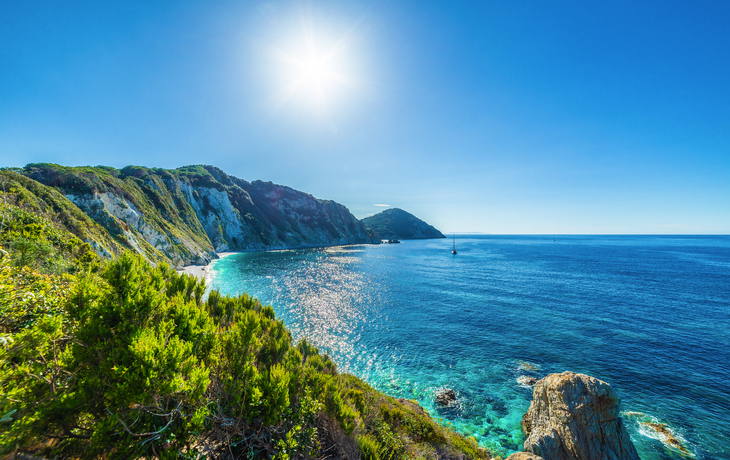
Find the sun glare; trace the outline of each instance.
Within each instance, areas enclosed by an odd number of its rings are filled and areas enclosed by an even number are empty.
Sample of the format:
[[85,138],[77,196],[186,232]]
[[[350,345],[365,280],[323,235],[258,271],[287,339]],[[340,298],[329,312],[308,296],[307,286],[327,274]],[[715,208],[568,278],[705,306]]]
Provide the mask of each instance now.
[[[273,49],[272,57],[282,65],[280,70],[284,86],[277,90],[272,109],[278,110],[284,106],[296,101],[303,103],[319,114],[326,114],[342,95],[344,89],[353,89],[355,79],[346,72],[347,53],[351,37],[352,29],[329,43],[324,39],[316,40],[314,27],[311,20],[301,19],[301,29],[289,38],[290,47]],[[317,38],[327,36],[322,32]]]
[[314,104],[314,108],[321,111],[327,109],[328,101],[338,84],[347,79],[338,71],[335,53],[331,50],[326,53],[319,52],[314,43],[310,42],[305,53],[300,57],[291,55],[287,58],[288,63],[289,83],[284,93],[285,98],[282,102],[286,103],[290,99],[297,96]]
[[326,66],[327,62],[315,55],[309,57],[309,59],[302,64],[303,76],[309,82],[318,85],[320,85],[329,72]]

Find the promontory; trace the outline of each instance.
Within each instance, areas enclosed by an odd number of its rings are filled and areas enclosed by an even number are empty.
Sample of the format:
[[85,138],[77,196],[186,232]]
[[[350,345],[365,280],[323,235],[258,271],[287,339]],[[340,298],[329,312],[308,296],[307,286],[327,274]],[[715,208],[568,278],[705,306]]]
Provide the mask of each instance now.
[[385,239],[417,239],[446,238],[443,234],[435,228],[413,215],[399,208],[391,208],[369,217],[363,218],[361,221],[367,228]]

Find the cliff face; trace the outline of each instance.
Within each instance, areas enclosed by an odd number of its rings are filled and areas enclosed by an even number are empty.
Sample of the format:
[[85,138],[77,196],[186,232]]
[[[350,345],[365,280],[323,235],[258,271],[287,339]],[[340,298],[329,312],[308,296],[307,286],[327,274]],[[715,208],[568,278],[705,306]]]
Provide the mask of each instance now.
[[227,175],[219,170],[213,170],[224,189],[203,186],[195,181],[181,185],[186,189],[188,198],[217,251],[236,250],[260,250],[355,244],[375,242],[375,238],[344,206],[333,201],[319,200],[308,194],[297,191],[289,187],[274,184],[270,182],[255,181],[251,183]]
[[[252,183],[230,176],[212,166],[190,166],[173,170],[155,169],[129,166],[120,170],[104,167],[65,167],[47,164],[30,164],[18,172],[38,184],[57,191],[108,233],[113,253],[129,247],[153,262],[163,261],[175,264],[205,264],[215,257],[215,251],[262,250],[355,244],[376,242],[377,238],[341,204],[316,198],[288,187],[257,181]],[[97,239],[89,237],[88,241],[95,245]]]
[[375,215],[362,219],[362,223],[369,229],[378,234],[381,238],[392,239],[417,239],[446,238],[443,234],[435,228],[411,214],[398,208],[391,208]]

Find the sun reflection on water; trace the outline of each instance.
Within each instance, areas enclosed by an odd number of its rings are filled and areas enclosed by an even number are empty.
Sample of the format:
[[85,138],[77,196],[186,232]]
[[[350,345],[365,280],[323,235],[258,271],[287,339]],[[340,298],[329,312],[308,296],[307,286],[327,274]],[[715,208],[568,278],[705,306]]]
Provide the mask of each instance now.
[[[716,458],[702,451],[718,452],[730,431],[714,421],[722,404],[715,381],[712,376],[721,373],[716,364],[726,337],[704,324],[728,322],[713,312],[729,308],[726,302],[705,311],[707,318],[691,315],[698,301],[710,305],[730,295],[714,265],[691,265],[693,258],[675,259],[648,267],[645,278],[637,277],[636,247],[610,246],[599,236],[587,242],[576,237],[575,248],[552,245],[538,246],[538,238],[518,237],[513,245],[496,236],[490,240],[462,241],[459,259],[450,257],[450,248],[433,241],[385,245],[242,254],[215,261],[211,283],[230,295],[248,292],[273,307],[297,339],[305,337],[331,356],[341,372],[351,372],[391,396],[417,400],[431,415],[504,456],[520,448],[524,438],[519,424],[532,398],[532,382],[550,373],[570,370],[591,374],[610,382],[623,397],[623,410],[650,412],[646,423],[633,422],[626,424],[643,460],[661,460],[666,449],[681,452],[684,447],[697,459]],[[450,387],[459,396],[456,403],[445,408],[434,401],[437,390]],[[676,372],[691,380],[692,392],[680,397]],[[682,280],[658,284],[655,279]],[[688,282],[697,288],[685,293]],[[596,314],[587,322],[586,310]],[[669,313],[657,317],[657,308]]]

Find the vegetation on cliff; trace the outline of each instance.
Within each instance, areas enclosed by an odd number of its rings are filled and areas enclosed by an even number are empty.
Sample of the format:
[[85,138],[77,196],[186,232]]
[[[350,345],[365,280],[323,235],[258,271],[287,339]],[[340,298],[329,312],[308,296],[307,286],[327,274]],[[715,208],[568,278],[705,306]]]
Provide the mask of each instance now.
[[[320,200],[291,188],[260,181],[248,182],[229,175],[212,166],[188,166],[172,170],[131,166],[119,170],[108,167],[70,167],[41,163],[10,171],[2,171],[3,181],[21,184],[25,194],[40,200],[52,195],[54,209],[66,209],[77,221],[62,220],[68,230],[99,248],[100,252],[117,255],[126,249],[132,249],[154,263],[165,262],[175,265],[205,264],[215,257],[215,251],[276,249],[374,242],[375,238],[345,207],[332,201]],[[93,231],[82,234],[80,215],[85,215],[83,220],[93,222]]]
[[[474,442],[440,426],[416,404],[382,395],[354,376],[338,373],[334,364],[304,339],[296,343],[272,309],[247,296],[227,297],[213,291],[204,299],[205,282],[180,274],[163,262],[153,267],[145,259],[128,251],[106,262],[67,229],[67,223],[39,202],[39,213],[26,212],[23,200],[7,198],[19,190],[4,192],[1,222],[0,296],[0,456],[20,451],[65,458],[337,458],[386,460],[400,458],[484,458],[488,454]],[[21,238],[41,249],[21,254],[17,242]],[[52,258],[64,263],[47,263]]]
[[37,264],[34,268],[39,269],[44,265],[43,271],[68,271],[81,260],[87,263],[97,258],[96,254],[119,253],[129,247],[122,244],[114,238],[103,228],[56,190],[10,170],[0,170],[0,242],[3,246],[13,249],[13,257],[24,259],[20,265]]
[[442,233],[432,226],[405,211],[398,208],[391,208],[372,216],[361,219],[364,225],[376,233],[382,238],[389,239],[418,239],[441,238],[445,237]]

